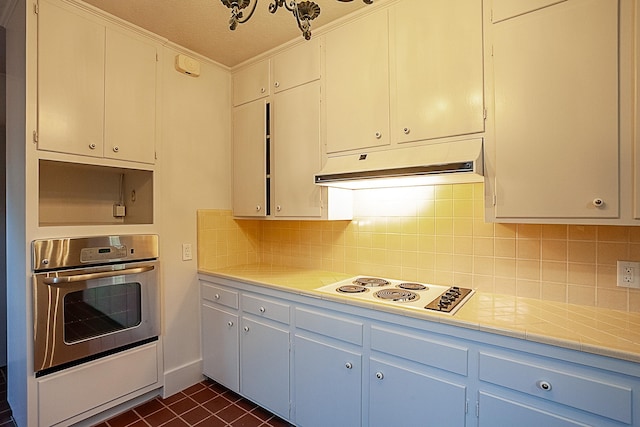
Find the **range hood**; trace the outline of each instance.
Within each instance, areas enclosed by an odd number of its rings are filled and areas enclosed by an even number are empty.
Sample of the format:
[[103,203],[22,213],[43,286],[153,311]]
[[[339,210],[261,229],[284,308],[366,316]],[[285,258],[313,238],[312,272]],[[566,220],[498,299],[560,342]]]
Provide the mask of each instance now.
[[376,188],[456,183],[483,182],[483,159],[482,138],[472,139],[393,149],[333,157],[329,157],[323,169],[313,177],[317,185],[353,189]]

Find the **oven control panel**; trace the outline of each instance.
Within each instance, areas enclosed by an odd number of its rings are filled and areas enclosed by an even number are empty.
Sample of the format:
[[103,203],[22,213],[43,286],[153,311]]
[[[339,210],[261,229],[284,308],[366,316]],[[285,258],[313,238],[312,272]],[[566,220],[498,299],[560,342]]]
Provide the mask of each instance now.
[[80,260],[83,263],[92,263],[98,261],[105,261],[125,259],[128,254],[126,246],[122,245],[122,246],[94,247],[81,249]]

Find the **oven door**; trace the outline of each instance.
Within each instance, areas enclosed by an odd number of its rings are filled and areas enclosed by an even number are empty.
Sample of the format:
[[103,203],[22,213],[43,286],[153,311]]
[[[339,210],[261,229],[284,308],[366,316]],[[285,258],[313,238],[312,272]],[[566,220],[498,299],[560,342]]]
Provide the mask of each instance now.
[[34,274],[34,370],[38,376],[75,364],[101,356],[120,348],[125,348],[158,337],[160,326],[160,298],[158,286],[158,260],[42,273]]

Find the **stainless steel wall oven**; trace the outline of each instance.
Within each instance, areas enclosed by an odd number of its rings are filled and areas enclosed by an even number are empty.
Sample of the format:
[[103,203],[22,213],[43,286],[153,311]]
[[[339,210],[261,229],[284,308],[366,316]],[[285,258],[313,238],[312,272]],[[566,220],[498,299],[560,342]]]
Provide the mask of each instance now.
[[33,298],[34,370],[37,377],[155,340],[160,332],[160,308],[158,241],[157,235],[122,235],[118,236],[107,236],[37,240],[32,243],[33,257]]

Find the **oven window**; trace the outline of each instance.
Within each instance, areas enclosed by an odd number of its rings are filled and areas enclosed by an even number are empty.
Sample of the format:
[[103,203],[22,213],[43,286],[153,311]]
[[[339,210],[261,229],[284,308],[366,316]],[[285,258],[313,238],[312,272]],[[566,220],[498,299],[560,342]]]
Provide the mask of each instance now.
[[68,293],[64,298],[64,342],[72,343],[130,328],[140,324],[142,315],[141,310],[141,285],[137,283],[126,283],[106,286]]

